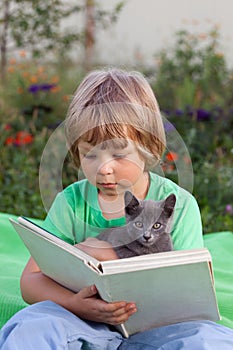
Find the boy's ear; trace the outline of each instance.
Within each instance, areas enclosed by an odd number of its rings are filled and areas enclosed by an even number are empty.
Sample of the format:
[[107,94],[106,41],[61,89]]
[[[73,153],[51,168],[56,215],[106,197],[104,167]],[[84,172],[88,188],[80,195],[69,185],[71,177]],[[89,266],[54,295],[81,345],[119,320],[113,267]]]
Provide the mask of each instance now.
[[140,213],[142,208],[141,207],[140,202],[130,191],[126,191],[124,195],[125,207],[125,213],[131,216],[135,216],[136,217]]

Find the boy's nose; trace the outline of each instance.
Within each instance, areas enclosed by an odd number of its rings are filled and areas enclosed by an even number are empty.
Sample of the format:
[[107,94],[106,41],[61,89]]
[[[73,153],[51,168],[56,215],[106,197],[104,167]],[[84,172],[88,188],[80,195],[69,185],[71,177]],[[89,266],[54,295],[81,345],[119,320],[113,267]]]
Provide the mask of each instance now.
[[113,168],[111,162],[107,161],[109,162],[106,162],[99,167],[98,173],[103,175],[112,174],[113,172]]

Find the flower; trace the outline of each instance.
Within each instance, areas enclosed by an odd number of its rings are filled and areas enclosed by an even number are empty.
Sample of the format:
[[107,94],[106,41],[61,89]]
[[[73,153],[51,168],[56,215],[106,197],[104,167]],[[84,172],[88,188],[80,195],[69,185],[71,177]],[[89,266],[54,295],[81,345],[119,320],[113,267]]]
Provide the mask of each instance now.
[[174,152],[170,151],[172,152],[167,153],[166,156],[166,160],[170,162],[176,162],[174,161],[178,160],[178,154]]
[[180,109],[176,109],[175,112],[176,116],[182,116],[184,113],[184,111]]
[[20,57],[21,56],[22,57],[26,57],[26,51],[22,50],[19,52]]
[[54,93],[59,93],[57,92],[61,91],[61,87],[57,85],[55,85],[55,86],[51,88],[51,92]]
[[36,84],[38,81],[38,79],[36,75],[32,75],[30,78],[31,83]]
[[33,94],[35,94],[40,91],[42,91],[46,92],[50,91],[56,87],[56,84],[42,83],[44,84],[33,84],[29,86],[28,91]]
[[16,63],[17,62],[15,58],[11,58],[9,61],[9,62],[11,65],[15,65]]
[[5,123],[4,130],[11,130],[12,128],[11,124],[7,123],[6,125]]
[[19,131],[16,133],[16,137],[15,140],[17,145],[22,145],[29,144],[33,142],[33,136],[29,133],[25,131]]
[[41,91],[49,91],[53,89],[56,85],[57,84],[53,84],[45,83],[46,84],[41,84],[40,87]]
[[41,67],[38,67],[37,72],[38,70],[39,75],[40,74],[44,73],[45,69],[43,66],[39,66]]
[[174,171],[175,169],[174,165],[172,164],[162,163],[161,166],[164,173],[170,173]]
[[60,79],[59,76],[52,76],[51,79],[51,83],[58,83]]
[[10,74],[11,73],[15,72],[15,68],[13,66],[9,66],[7,70]]
[[28,89],[29,92],[33,94],[37,93],[39,90],[40,90],[38,85],[34,84],[30,85],[30,87]]
[[227,204],[225,208],[225,212],[228,214],[233,215],[233,206],[231,204]]
[[175,129],[174,125],[170,122],[166,121],[164,124],[164,128],[166,133],[168,133],[174,131]]
[[65,101],[66,102],[70,100],[69,96],[68,95],[64,95],[62,98],[64,102]]
[[24,90],[22,87],[18,87],[17,89],[17,93],[20,94],[21,94],[25,91]]
[[10,136],[6,138],[5,143],[7,145],[21,146],[32,143],[34,139],[32,135],[26,131],[18,131],[15,136],[15,137]]
[[209,121],[211,118],[211,114],[210,112],[203,109],[197,109],[196,113],[197,111],[196,117],[198,121]]
[[13,145],[15,141],[15,138],[10,136],[11,137],[7,137],[5,141],[5,145],[10,146],[8,145]]

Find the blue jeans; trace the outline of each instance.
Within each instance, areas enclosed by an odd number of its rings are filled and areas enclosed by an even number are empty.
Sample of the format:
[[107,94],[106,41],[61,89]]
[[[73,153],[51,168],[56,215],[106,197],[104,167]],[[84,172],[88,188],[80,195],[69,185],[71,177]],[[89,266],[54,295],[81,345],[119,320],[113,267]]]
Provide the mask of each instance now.
[[233,330],[229,328],[207,321],[193,321],[176,324],[153,329],[140,333],[131,336],[127,339],[123,338],[119,333],[111,330],[107,325],[88,321],[83,321],[65,309],[54,303],[49,301],[45,301],[30,306],[20,311],[7,322],[0,332],[0,350],[117,350],[149,350],[153,349],[162,350],[178,350],[182,349],[191,350],[233,350]]

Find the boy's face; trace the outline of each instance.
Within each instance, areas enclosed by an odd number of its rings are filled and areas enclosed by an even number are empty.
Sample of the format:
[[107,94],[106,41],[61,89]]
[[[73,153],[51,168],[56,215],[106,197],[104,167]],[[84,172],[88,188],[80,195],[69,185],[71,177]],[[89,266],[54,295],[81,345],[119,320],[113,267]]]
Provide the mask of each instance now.
[[78,147],[81,165],[83,171],[89,182],[98,188],[102,196],[117,196],[124,193],[127,190],[131,190],[136,196],[141,190],[140,184],[143,179],[145,181],[144,171],[145,163],[140,156],[135,146],[132,142],[128,142],[127,146],[123,148],[114,146],[111,141],[106,141],[94,147],[88,143],[80,140]]

